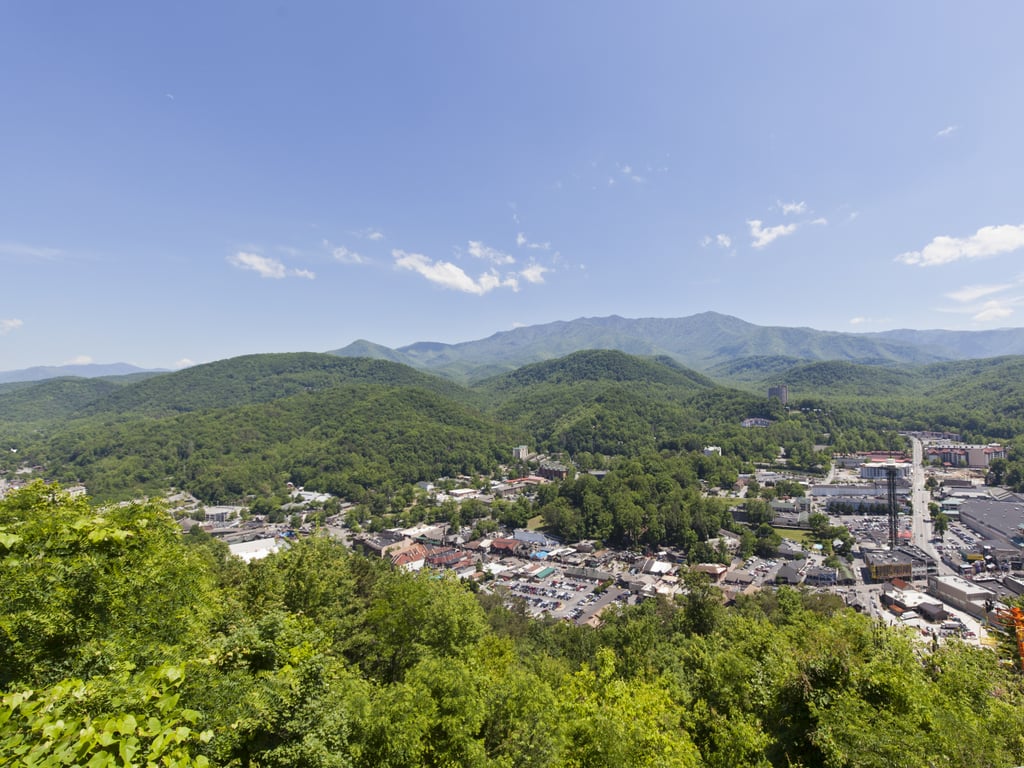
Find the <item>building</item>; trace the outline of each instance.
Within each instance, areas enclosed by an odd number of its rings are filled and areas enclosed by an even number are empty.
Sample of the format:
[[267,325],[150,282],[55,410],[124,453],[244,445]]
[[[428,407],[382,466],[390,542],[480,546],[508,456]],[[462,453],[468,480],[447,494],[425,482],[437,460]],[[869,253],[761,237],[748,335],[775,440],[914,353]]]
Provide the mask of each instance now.
[[709,445],[703,448],[703,455],[708,456],[716,455],[721,456],[722,454],[722,450],[720,446]]
[[926,461],[938,461],[943,464],[957,467],[980,468],[987,468],[993,459],[1006,459],[1006,451],[1000,444],[996,443],[985,445],[974,445],[958,443],[940,443],[925,447],[924,456]]
[[981,585],[958,576],[947,576],[935,575],[928,578],[928,594],[932,595],[948,605],[977,617],[984,617],[986,613],[986,602],[996,602],[998,596],[992,591]]
[[767,428],[772,422],[768,419],[757,417],[749,418],[742,420],[739,426],[746,428],[758,427],[759,428]]
[[822,566],[811,566],[806,569],[805,574],[805,583],[810,586],[828,587],[837,585],[839,578],[838,569]]
[[538,473],[540,476],[548,480],[561,480],[565,479],[568,473],[568,467],[561,463],[556,461],[546,461],[541,463]]
[[229,551],[235,556],[248,563],[263,558],[287,548],[288,544],[283,538],[261,538],[229,545]]
[[864,552],[864,558],[870,577],[874,581],[889,581],[895,578],[911,581],[913,573],[913,562],[911,557],[903,552],[882,550]]
[[873,462],[866,462],[860,465],[859,475],[862,479],[875,480],[887,480],[889,469],[891,467],[895,468],[897,478],[905,480],[909,479],[912,471],[912,464],[908,462],[891,462],[887,461],[879,462],[871,461]]
[[1004,500],[980,499],[966,499],[959,505],[960,521],[977,534],[991,551],[998,551],[1002,556],[1002,561],[1007,563],[1012,567],[1018,567],[1024,557],[1020,546],[1024,541],[1024,500],[1017,496],[1011,496]]
[[527,445],[521,445],[513,448],[512,452],[513,460],[524,461],[528,459],[529,455],[529,450]]
[[777,400],[784,406],[788,405],[788,386],[784,384],[768,387],[768,398]]

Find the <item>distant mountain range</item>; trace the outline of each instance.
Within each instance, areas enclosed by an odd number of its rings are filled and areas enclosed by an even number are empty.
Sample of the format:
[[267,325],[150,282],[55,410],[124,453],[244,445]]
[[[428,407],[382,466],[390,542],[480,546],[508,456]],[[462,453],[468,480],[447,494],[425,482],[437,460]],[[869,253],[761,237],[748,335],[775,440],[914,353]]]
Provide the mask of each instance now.
[[0,383],[30,382],[62,377],[71,377],[94,378],[146,373],[162,373],[166,370],[149,370],[125,363],[115,363],[111,364],[95,364],[52,366],[40,366],[24,369],[0,372]]
[[922,365],[938,362],[1024,354],[1024,327],[985,331],[899,330],[871,333],[848,333],[799,328],[758,326],[728,315],[708,312],[677,319],[603,317],[554,322],[497,333],[485,339],[454,344],[420,342],[394,350],[362,339],[330,353],[341,356],[370,357],[398,362],[463,381],[476,381],[532,363],[554,359],[585,349],[609,349],[642,356],[664,356],[697,371],[710,373],[749,359],[758,368],[772,361],[781,368],[798,363],[836,360],[870,364],[899,364]]
[[[583,350],[614,350],[645,357],[664,357],[704,374],[732,380],[760,379],[774,368],[780,372],[800,363],[842,361],[871,365],[914,365],[1024,354],[1024,327],[981,331],[916,330],[904,329],[870,333],[850,333],[775,326],[758,326],[728,315],[706,312],[682,318],[582,318],[524,327],[495,334],[483,339],[453,344],[424,341],[394,349],[362,339],[327,354],[345,357],[364,357],[399,363],[465,383],[475,382],[537,362],[556,359]],[[33,381],[69,376],[90,378],[159,373],[123,363],[107,365],[71,365],[0,372],[0,384]]]

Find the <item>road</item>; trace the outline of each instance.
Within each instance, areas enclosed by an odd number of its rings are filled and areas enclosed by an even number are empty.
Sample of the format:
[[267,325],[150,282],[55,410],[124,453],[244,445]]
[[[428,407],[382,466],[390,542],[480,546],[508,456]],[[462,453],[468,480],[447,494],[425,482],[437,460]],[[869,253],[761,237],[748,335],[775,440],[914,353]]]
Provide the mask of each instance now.
[[931,534],[930,514],[928,510],[930,495],[925,486],[925,469],[923,465],[923,449],[922,442],[916,438],[911,438],[913,460],[911,497],[912,513],[912,543],[934,556],[936,554],[930,542]]
[[931,542],[932,530],[928,505],[931,500],[930,492],[925,488],[926,473],[923,461],[923,446],[921,440],[911,437],[913,456],[912,485],[911,493],[912,513],[912,542],[924,551],[938,563],[939,574],[952,574],[956,572],[942,560],[940,554]]

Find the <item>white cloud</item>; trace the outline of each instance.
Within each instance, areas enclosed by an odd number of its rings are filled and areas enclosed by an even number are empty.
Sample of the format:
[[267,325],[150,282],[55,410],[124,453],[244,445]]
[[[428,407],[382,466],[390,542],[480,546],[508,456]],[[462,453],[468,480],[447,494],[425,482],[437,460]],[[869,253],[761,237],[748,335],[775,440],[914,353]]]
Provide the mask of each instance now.
[[954,125],[949,125],[944,128],[940,130],[936,133],[936,136],[944,138],[950,136],[958,130],[958,126]]
[[182,358],[174,363],[171,367],[176,370],[190,367],[195,365],[194,361],[188,358]]
[[551,271],[549,268],[539,264],[531,263],[528,267],[524,269],[519,273],[523,279],[531,283],[538,284],[544,282],[544,273]]
[[254,271],[263,278],[280,279],[290,276],[300,277],[308,279],[315,279],[315,274],[308,270],[287,268],[283,263],[276,259],[246,252],[240,251],[228,257],[228,261],[234,266],[241,269]]
[[339,246],[331,250],[333,258],[338,261],[345,264],[363,264],[367,261],[362,255],[343,246]]
[[710,235],[705,235],[701,241],[701,247],[707,247],[712,244],[713,240]]
[[521,247],[527,244],[527,239],[523,232],[517,233],[516,242],[517,246]]
[[366,234],[366,238],[372,241],[378,241],[382,240],[386,236],[381,232],[376,230],[372,230]]
[[0,256],[7,256],[45,260],[51,260],[61,256],[63,252],[58,249],[35,246],[19,243],[5,242],[7,243],[0,243]]
[[967,303],[972,302],[989,295],[1007,290],[1014,284],[1003,284],[1001,285],[985,285],[967,286],[961,289],[946,294],[946,297],[962,303]]
[[761,248],[769,244],[778,238],[790,234],[796,230],[797,224],[779,225],[772,227],[762,227],[762,221],[758,220],[748,220],[747,223],[750,228],[750,233],[754,240],[752,244],[754,248]]
[[1014,311],[1009,304],[1011,302],[1004,302],[997,300],[991,300],[986,302],[978,313],[974,314],[972,319],[981,322],[985,322],[1004,319],[1013,315]]
[[63,363],[62,365],[89,365],[94,362],[92,357],[87,355],[79,355]]
[[805,202],[795,202],[785,203],[781,201],[777,201],[778,206],[784,215],[794,214],[803,215],[807,210],[807,206]]
[[809,222],[813,225],[818,225],[825,226],[828,224],[828,220],[824,217],[820,217]]
[[497,265],[510,264],[516,263],[514,257],[499,250],[486,245],[481,241],[469,241],[468,246],[468,253],[473,257],[489,261]]
[[0,335],[6,335],[15,330],[23,326],[23,321],[15,318],[8,319],[0,319]]
[[850,318],[849,323],[852,325],[860,325],[868,322],[869,318],[861,316]]
[[460,267],[450,262],[442,261],[433,261],[421,254],[411,253],[396,249],[392,251],[396,266],[416,272],[428,280],[446,288],[476,295],[483,295],[499,287],[507,287],[518,291],[518,280],[513,276],[502,277],[494,270],[485,273],[475,280]]
[[920,251],[905,252],[897,256],[896,260],[907,264],[925,267],[950,263],[964,259],[982,258],[1011,252],[1024,248],[1024,225],[1001,225],[981,227],[975,234],[965,238],[956,238],[945,236],[936,237]]

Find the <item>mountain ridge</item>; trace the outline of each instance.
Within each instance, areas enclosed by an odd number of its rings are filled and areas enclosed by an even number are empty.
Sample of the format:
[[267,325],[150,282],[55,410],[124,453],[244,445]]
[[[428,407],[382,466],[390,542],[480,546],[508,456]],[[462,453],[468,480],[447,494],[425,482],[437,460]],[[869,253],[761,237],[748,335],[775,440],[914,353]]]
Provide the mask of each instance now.
[[784,358],[809,362],[836,360],[873,364],[886,363],[921,365],[955,360],[1024,353],[1024,329],[1000,329],[992,331],[894,331],[867,333],[824,331],[806,327],[759,326],[735,317],[710,311],[679,318],[582,317],[569,321],[558,321],[497,332],[485,338],[452,344],[420,341],[394,350],[362,340],[327,353],[342,356],[380,356],[461,380],[480,380],[480,372],[492,375],[533,363],[554,359],[586,349],[611,349],[635,355],[668,357],[689,368],[704,373],[745,358]]

